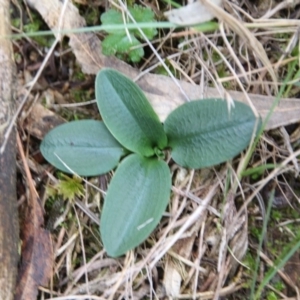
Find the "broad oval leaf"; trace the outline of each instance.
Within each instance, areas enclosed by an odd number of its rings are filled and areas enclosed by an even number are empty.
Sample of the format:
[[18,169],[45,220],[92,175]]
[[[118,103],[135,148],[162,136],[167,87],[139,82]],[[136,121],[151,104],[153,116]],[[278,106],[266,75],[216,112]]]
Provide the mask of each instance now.
[[169,201],[171,185],[171,177],[169,169],[166,162],[153,158],[147,158],[143,157],[138,154],[131,154],[121,162],[108,188],[101,217],[100,229],[103,243],[108,254],[113,257],[120,256],[140,244],[148,237],[158,224]]
[[115,139],[110,133],[103,122],[92,120],[82,120],[80,121],[74,121],[60,125],[53,129],[46,135],[41,144],[40,149],[44,157],[57,168],[68,173],[75,173],[82,176],[93,176],[106,173],[115,167],[124,153],[124,149]]
[[99,110],[103,120],[108,128],[117,140],[127,149],[145,156],[153,156],[155,148],[164,149],[167,144],[167,138],[165,133],[157,115],[141,90],[135,83],[120,73],[111,69],[103,69],[98,74],[96,78],[96,97]]
[[173,111],[167,118],[164,125],[172,152],[172,157],[176,163],[182,166],[195,169],[212,166],[226,161],[238,154],[248,146],[257,120],[250,107],[238,101],[234,101],[234,105],[229,112],[226,100],[218,99],[207,99],[192,101],[184,104]]

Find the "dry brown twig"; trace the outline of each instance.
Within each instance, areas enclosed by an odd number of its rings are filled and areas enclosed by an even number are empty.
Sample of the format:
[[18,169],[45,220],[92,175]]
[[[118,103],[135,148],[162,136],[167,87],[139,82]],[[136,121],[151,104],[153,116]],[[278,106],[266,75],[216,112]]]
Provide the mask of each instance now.
[[[17,271],[17,266],[19,257],[18,252],[19,231],[17,206],[16,183],[16,161],[15,130],[7,136],[7,149],[0,154],[0,263],[1,267],[0,274],[0,299],[6,299],[10,300],[14,298],[15,286]],[[7,131],[7,127],[11,120],[15,105],[14,100],[14,90],[15,68],[12,53],[12,49],[11,40],[2,38],[10,34],[10,21],[9,14],[10,4],[8,0],[1,0],[0,3],[0,86],[0,148],[5,141],[4,137]]]

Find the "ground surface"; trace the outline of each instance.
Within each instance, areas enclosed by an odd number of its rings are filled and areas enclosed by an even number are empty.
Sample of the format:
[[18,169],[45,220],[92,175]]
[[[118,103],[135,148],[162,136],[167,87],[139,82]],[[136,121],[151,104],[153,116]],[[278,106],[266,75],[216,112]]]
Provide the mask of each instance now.
[[[248,165],[241,174],[245,154],[214,168],[193,171],[180,168],[170,160],[169,164],[172,171],[172,196],[166,213],[158,227],[145,243],[121,258],[113,259],[106,255],[99,233],[99,219],[103,204],[102,191],[106,190],[112,174],[81,180],[57,171],[44,160],[39,151],[40,141],[48,130],[61,122],[85,118],[99,119],[96,104],[87,102],[94,99],[94,72],[83,72],[69,37],[56,44],[53,53],[49,50],[56,39],[52,36],[28,36],[13,41],[19,88],[18,95],[20,100],[31,85],[31,91],[18,123],[19,134],[26,159],[18,156],[18,183],[17,187],[22,237],[34,236],[33,247],[43,244],[44,249],[31,259],[32,268],[51,276],[39,282],[27,275],[29,293],[35,294],[34,287],[38,286],[37,299],[280,299],[299,299],[300,280],[299,232],[299,161],[300,127],[297,123],[264,132],[252,153]],[[180,80],[217,88],[275,97],[290,71],[291,76],[283,89],[281,98],[300,98],[299,76],[299,27],[300,5],[296,0],[293,5],[285,1],[226,1],[223,8],[241,24],[248,23],[247,34],[225,17],[219,29],[203,33],[185,28],[160,30],[152,43],[173,74]],[[13,1],[11,12],[13,32],[18,33],[48,30],[49,26],[37,11],[21,2]],[[82,0],[74,3],[88,26],[98,25],[100,16],[112,4]],[[136,69],[146,73],[167,74],[147,44],[144,57],[140,63],[130,64]],[[163,19],[162,12],[171,9],[169,4],[154,1],[142,4],[153,9],[158,20]],[[37,232],[27,224],[33,219],[44,229]],[[258,50],[263,48],[268,61],[263,61]],[[280,271],[274,272],[273,265],[280,266]],[[105,33],[101,32],[97,34],[102,41]],[[32,178],[25,171],[29,167]],[[50,58],[42,65],[48,53]],[[273,206],[269,204],[273,194]]]

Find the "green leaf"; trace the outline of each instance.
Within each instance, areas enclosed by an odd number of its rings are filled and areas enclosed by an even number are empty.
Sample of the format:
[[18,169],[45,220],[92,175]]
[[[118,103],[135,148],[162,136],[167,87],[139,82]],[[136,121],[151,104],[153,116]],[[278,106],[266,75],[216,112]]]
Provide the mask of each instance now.
[[144,56],[144,52],[143,47],[139,47],[134,49],[131,48],[141,45],[141,43],[133,36],[135,35],[130,34],[130,39],[125,33],[123,34],[111,34],[109,35],[103,40],[102,45],[102,50],[104,55],[114,55],[118,52],[118,55],[123,54],[128,54],[131,61],[134,62],[139,62],[142,57]]
[[143,47],[139,47],[135,49],[129,49],[128,54],[130,61],[136,63],[140,62],[141,58],[144,56],[144,52]]
[[[102,23],[102,25],[121,24],[125,23],[124,22],[121,12],[114,9],[110,9],[103,13],[100,18]],[[118,30],[120,31],[112,30],[105,30],[109,33],[120,34],[124,34],[125,30]]]
[[139,245],[148,237],[158,224],[169,201],[171,185],[171,177],[169,169],[166,162],[152,158],[146,158],[136,154],[131,154],[121,162],[108,188],[101,217],[100,230],[103,243],[108,254],[113,257],[119,256]]
[[165,122],[164,127],[168,137],[169,145],[172,149],[172,157],[176,163],[182,166],[196,169],[215,165],[226,161],[238,154],[248,146],[257,120],[250,107],[240,102],[234,101],[234,105],[229,112],[226,100],[218,99],[201,100],[188,102],[179,107],[168,116]]
[[116,139],[129,150],[133,151],[145,156],[153,156],[155,148],[164,149],[167,145],[167,138],[159,119],[152,107],[139,87],[129,79],[117,71],[110,69],[103,69],[98,74],[96,78],[96,98],[99,110],[103,120],[108,128]]
[[65,172],[70,173],[74,172],[79,175],[84,176],[92,176],[106,173],[115,167],[124,153],[123,147],[115,140],[106,127],[103,122],[91,120],[83,120],[79,121],[75,121],[58,126],[49,132],[42,141],[40,149],[44,157],[57,168]]
[[[135,5],[132,7],[127,8],[137,23],[150,23],[150,22],[154,23],[152,28],[144,28],[143,31],[148,39],[153,39],[157,32],[155,25],[155,16],[152,10],[148,8],[137,5]],[[125,23],[121,12],[114,9],[111,9],[101,15],[101,19],[102,25],[109,25],[113,24],[115,25],[119,24],[128,24],[132,23],[130,19],[126,17],[126,21]],[[107,30],[108,33],[117,34],[122,34],[126,35],[125,29],[123,30]],[[140,33],[137,29],[130,29],[129,32],[139,38],[143,39]]]
[[102,51],[104,55],[108,56],[115,55],[118,50],[118,45],[117,45],[120,40],[121,39],[125,36],[121,33],[122,34],[113,34],[106,36],[104,40],[102,42]]
[[[146,28],[142,29],[142,30],[148,39],[152,40],[157,33],[157,31],[155,27],[155,22],[156,22],[154,13],[151,9],[139,5],[135,5],[132,7],[127,8],[137,23],[150,23],[150,22],[154,23],[152,28]],[[132,29],[133,34],[134,34],[141,39],[144,40],[143,36],[140,33],[138,29],[134,29],[133,31]]]
[[[102,48],[103,54],[108,55],[115,55],[120,58],[129,60],[133,62],[139,62],[144,55],[144,51],[142,46],[137,38],[144,40],[143,36],[138,29],[129,29],[125,31],[126,24],[132,24],[131,20],[125,13],[124,17],[121,12],[114,9],[111,9],[101,15],[101,20],[103,25],[117,25],[124,24],[124,29],[118,30],[106,30],[109,34],[104,40],[102,44]],[[154,14],[151,9],[143,7],[138,5],[134,5],[133,7],[129,7],[128,9],[130,13],[133,17],[137,23],[153,23],[153,28],[144,28],[143,32],[148,39],[152,39],[157,33],[155,26]],[[139,47],[133,48],[136,46],[141,46]]]

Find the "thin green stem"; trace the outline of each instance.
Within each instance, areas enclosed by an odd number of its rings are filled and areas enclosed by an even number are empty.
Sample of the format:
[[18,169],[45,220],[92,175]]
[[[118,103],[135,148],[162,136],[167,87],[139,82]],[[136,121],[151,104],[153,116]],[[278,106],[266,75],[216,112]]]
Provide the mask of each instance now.
[[[274,192],[268,203],[266,215],[263,221],[263,226],[262,233],[260,238],[259,245],[257,252],[255,272],[254,271],[254,276],[251,287],[251,294],[250,299],[255,299],[253,300],[261,299],[261,293],[263,289],[266,285],[276,273],[279,268],[283,266],[283,262],[280,262],[274,270],[266,277],[264,279],[260,284],[255,294],[254,293],[257,278],[260,259],[259,254],[262,248],[263,241],[267,228],[268,221],[269,221],[272,204],[272,201],[274,197]],[[290,68],[276,98],[273,103],[273,104],[260,129],[258,134],[251,146],[250,151],[248,151],[247,156],[244,161],[244,166],[247,166],[252,155],[257,145],[266,125],[284,93],[287,83],[291,78],[293,74],[293,68]],[[298,248],[300,245],[300,241],[297,244]],[[293,64],[297,65],[297,60]],[[292,254],[289,253],[289,258]],[[291,248],[294,249],[295,247]]]
[[274,266],[267,273],[260,284],[259,285],[255,294],[254,299],[257,300],[261,299],[261,294],[264,288],[271,280],[276,274],[287,262],[295,253],[295,252],[299,250],[300,246],[300,241],[299,234],[289,245],[287,248],[287,251],[284,251],[277,260]]
[[250,299],[252,299],[256,300],[257,294],[256,292],[256,294],[254,298],[253,298],[255,290],[256,281],[257,281],[258,272],[260,261],[260,256],[259,254],[262,250],[263,241],[264,241],[267,230],[267,227],[270,216],[272,205],[274,198],[274,191],[273,191],[270,196],[268,203],[266,214],[263,219],[263,223],[262,232],[260,237],[259,242],[255,264],[255,268],[251,285],[251,290]]
[[181,5],[176,2],[172,0],[163,0],[163,2],[170,5],[175,8],[179,8],[183,6]]
[[[152,22],[148,23],[139,23],[115,24],[96,26],[87,27],[70,29],[66,30],[55,30],[32,32],[17,34],[12,34],[7,37],[14,39],[19,39],[25,37],[46,36],[56,34],[84,33],[93,31],[97,32],[102,31],[110,31],[114,30],[118,31],[128,29],[126,30],[141,28],[139,29],[154,28],[158,29],[179,28],[183,28],[187,26],[182,25],[178,25],[168,22]],[[195,25],[194,28],[202,32],[211,31],[217,29],[219,25],[215,22],[206,22],[206,23]]]
[[293,74],[294,69],[295,65],[296,67],[297,61],[293,61],[293,67],[289,70],[287,75],[281,86],[277,96],[272,105],[266,117],[263,122],[261,127],[258,133],[246,154],[246,156],[243,162],[243,166],[239,175],[239,178],[241,178],[243,170],[245,170],[252,156],[254,151],[256,148],[262,134],[273,113],[284,93],[287,83],[291,78]]

